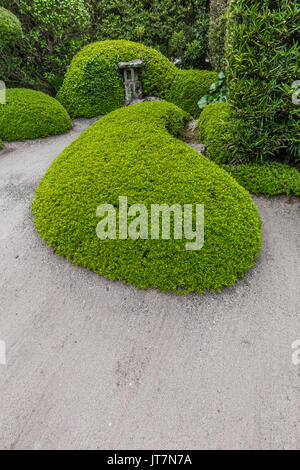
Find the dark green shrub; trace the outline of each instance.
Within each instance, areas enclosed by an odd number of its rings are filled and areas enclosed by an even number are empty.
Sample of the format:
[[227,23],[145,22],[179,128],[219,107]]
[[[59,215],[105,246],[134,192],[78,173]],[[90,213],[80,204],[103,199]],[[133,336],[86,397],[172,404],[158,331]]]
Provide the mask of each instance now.
[[0,137],[4,140],[9,141],[31,139],[64,133],[68,131],[71,127],[71,121],[69,116],[66,111],[58,101],[51,97],[41,92],[27,89],[6,89],[6,104],[0,104]]
[[290,159],[296,160],[300,158],[299,151],[300,107],[292,103],[292,84],[299,76],[299,31],[300,17],[299,2],[295,0],[250,0],[246,2],[242,0],[233,0],[230,4],[226,60],[227,66],[228,98],[231,104],[233,121],[231,130],[233,149],[234,153],[238,155],[240,160],[249,161],[261,160],[276,156],[285,158],[287,153]]
[[209,39],[209,57],[211,65],[214,70],[219,71],[223,70],[225,65],[225,40],[226,34],[227,20],[226,11],[228,6],[229,0],[211,0],[210,5],[210,16]]
[[[85,267],[113,280],[120,279],[141,288],[153,287],[163,291],[195,291],[202,293],[207,289],[219,291],[223,286],[231,286],[253,266],[261,247],[261,221],[256,207],[247,191],[243,188],[227,173],[181,141],[172,137],[181,135],[188,116],[174,105],[166,102],[146,102],[117,110],[99,120],[58,156],[39,184],[32,207],[36,228],[46,243],[60,255],[68,258],[73,264]],[[95,209],[101,204],[112,204],[119,216],[119,196],[128,196],[128,207],[135,203],[143,204],[150,210],[150,204],[205,204],[205,246],[199,251],[186,251],[186,239],[136,239],[114,239],[98,240],[95,229],[100,221]]]
[[0,140],[0,151],[3,147],[3,143],[1,139]]
[[[193,41],[197,41],[200,34],[199,18],[206,9],[207,0],[94,0],[88,0],[91,5],[92,21],[92,32],[91,37],[95,40],[101,41],[109,39],[112,40],[121,39],[137,41],[138,37],[136,30],[136,25],[143,25],[145,28],[145,33],[143,39],[144,44],[156,48],[165,55],[175,57],[182,56]],[[177,44],[176,36],[179,32],[184,39],[178,49]]]
[[202,111],[207,104],[222,102],[227,102],[227,95],[226,78],[224,73],[220,72],[218,75],[218,81],[213,83],[210,87],[209,92],[209,94],[205,95],[199,100],[198,105],[199,109]]
[[198,0],[198,12],[194,21],[192,29],[192,41],[187,41],[182,55],[182,68],[195,68],[202,69],[207,68],[208,42],[208,35],[210,18],[208,6],[208,2],[205,0]]
[[0,45],[9,44],[15,42],[22,37],[22,29],[21,24],[18,18],[10,11],[0,6]]
[[[2,0],[2,4],[12,10],[18,17],[22,24],[24,32],[24,42],[9,51],[2,51],[0,63],[0,75],[3,80],[22,83],[27,82],[45,87],[45,80],[53,86],[56,82],[56,77],[64,73],[72,58],[88,41],[88,31],[90,20],[90,15],[85,0],[15,0]],[[7,61],[7,56],[13,56],[14,60]]]
[[200,142],[205,144],[206,148],[206,153],[209,158],[219,164],[226,163],[232,160],[232,155],[231,151],[228,147],[230,136],[229,128],[230,124],[230,110],[228,104],[224,102],[222,103],[215,103],[207,105],[201,113],[198,124],[199,132],[199,138]]
[[222,165],[222,168],[231,174],[235,178],[237,182],[251,193],[258,195],[272,196],[280,194],[294,194],[300,197],[300,174],[298,170],[282,163],[274,162],[267,162],[263,163],[252,163],[236,165]]
[[206,94],[209,93],[210,87],[218,78],[217,74],[214,72],[203,70],[180,70],[177,74],[173,82],[169,93],[167,96],[168,101],[173,103],[180,107],[185,111],[189,113],[194,117],[198,117],[200,113],[200,110],[198,106],[198,102],[201,97]]
[[[104,114],[122,106],[124,102],[124,89],[121,75],[116,64],[121,61],[128,61],[140,58],[141,54],[140,44],[121,40],[92,43],[81,50],[74,58],[66,74],[64,82],[57,97],[72,116],[77,117],[81,116],[88,117]],[[141,75],[144,95],[153,95],[164,98],[177,72],[176,67],[165,57],[157,51],[143,45],[143,55],[146,65]],[[103,93],[96,96],[97,90],[94,90],[94,83],[99,84]],[[105,79],[110,79],[109,85],[105,83]],[[99,66],[102,70],[100,78]]]

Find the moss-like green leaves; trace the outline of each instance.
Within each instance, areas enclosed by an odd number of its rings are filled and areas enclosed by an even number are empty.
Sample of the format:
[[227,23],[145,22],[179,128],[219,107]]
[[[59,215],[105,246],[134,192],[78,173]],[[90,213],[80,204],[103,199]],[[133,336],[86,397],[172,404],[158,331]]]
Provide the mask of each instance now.
[[300,196],[300,174],[298,170],[282,163],[274,162],[266,162],[261,164],[255,163],[237,165],[223,165],[222,167],[232,175],[240,185],[241,185],[251,193],[258,195],[272,196],[280,194],[292,194]]
[[22,29],[21,24],[19,20],[13,13],[6,9],[0,6],[0,45],[5,45],[10,44],[15,42],[22,37]]
[[[68,258],[73,264],[83,266],[113,280],[120,279],[133,284],[139,288],[153,287],[163,291],[185,292],[196,291],[202,294],[206,289],[219,291],[223,286],[231,286],[253,266],[261,247],[261,220],[248,192],[244,189],[228,174],[183,142],[173,137],[181,135],[188,116],[174,105],[166,102],[146,102],[112,112],[98,121],[58,156],[39,184],[32,207],[36,228],[44,240],[60,255]],[[128,205],[143,204],[150,210],[150,204],[204,204],[205,216],[205,236],[204,247],[198,251],[186,251],[186,238],[179,240],[128,239],[124,240],[97,239],[96,228],[100,218],[96,216],[96,209],[101,204],[113,204],[118,215],[119,196],[128,196]]]
[[[74,58],[66,74],[64,82],[57,96],[59,100],[73,117],[91,117],[107,113],[122,106],[124,102],[124,91],[120,73],[117,69],[118,62],[132,60],[141,58],[141,47],[138,43],[122,40],[95,42],[83,48]],[[143,46],[143,58],[146,64],[141,76],[144,95],[153,95],[164,98],[178,70],[167,58],[157,51],[147,46]],[[111,64],[110,76],[114,86],[105,86],[105,77],[108,77],[108,65],[104,71],[103,61],[101,65],[102,72],[100,74],[99,63],[101,60]],[[103,91],[101,95],[94,96],[97,92],[92,84],[98,84]]]
[[218,76],[217,73],[204,70],[181,70],[177,73],[167,97],[168,101],[172,102],[196,118],[198,117],[201,111],[198,106],[198,103],[201,97],[209,93],[210,88],[213,83],[217,81]]
[[228,104],[224,101],[219,103],[213,103],[206,106],[200,116],[198,124],[199,132],[199,140],[206,145],[206,153],[209,158],[219,164],[226,163],[234,157],[228,148],[228,143],[230,139],[229,124],[230,126],[230,110]]
[[69,115],[60,103],[53,98],[41,92],[27,89],[6,89],[6,104],[0,104],[0,137],[4,140],[9,141],[31,139],[65,133],[71,128],[71,121]]

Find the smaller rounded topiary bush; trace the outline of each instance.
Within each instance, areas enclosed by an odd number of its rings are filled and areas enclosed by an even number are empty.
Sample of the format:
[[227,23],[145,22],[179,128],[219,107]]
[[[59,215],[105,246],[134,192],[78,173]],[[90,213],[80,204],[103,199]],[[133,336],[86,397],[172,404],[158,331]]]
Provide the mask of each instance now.
[[230,133],[229,129],[230,119],[230,109],[228,103],[224,102],[208,104],[203,110],[200,116],[198,124],[199,132],[199,138],[200,142],[205,144],[206,148],[206,153],[209,158],[219,164],[226,163],[232,159],[232,155],[228,147],[228,143],[230,139]]
[[[93,43],[86,46],[74,57],[67,72],[62,86],[58,93],[57,98],[67,110],[72,117],[91,117],[107,113],[123,106],[125,98],[123,80],[117,64],[141,58],[141,45],[134,42],[122,40],[108,40]],[[147,46],[143,46],[143,58],[145,62],[145,67],[141,73],[141,78],[144,94],[165,98],[177,71],[175,65],[159,52]]]
[[177,74],[172,84],[170,91],[167,96],[168,101],[172,102],[196,118],[200,115],[200,111],[198,103],[201,97],[209,93],[210,87],[213,83],[217,81],[218,77],[217,73],[205,70],[180,70]]
[[72,124],[69,115],[60,103],[53,98],[41,92],[27,89],[6,89],[6,104],[0,104],[0,137],[4,140],[9,141],[31,139],[65,133],[70,129]]
[[6,9],[0,6],[0,44],[8,44],[13,43],[22,37],[22,29],[21,24],[19,20],[13,13]]
[[[32,208],[34,215],[36,228],[46,243],[54,249],[56,253],[69,259],[73,264],[85,267],[113,280],[119,279],[143,289],[153,287],[161,291],[174,291],[178,293],[196,291],[202,294],[205,290],[218,291],[225,286],[231,286],[253,266],[261,248],[261,221],[256,207],[247,191],[243,188],[227,173],[176,137],[181,136],[189,115],[173,104],[161,101],[143,103],[118,109],[96,122],[58,156],[46,173],[38,186]],[[121,236],[119,224],[124,215],[119,202],[119,196],[128,196],[128,208],[133,204],[143,204],[149,212],[149,222],[152,221],[151,204],[166,205],[204,204],[204,246],[195,252],[186,249],[186,237],[161,237],[152,239],[150,226],[133,238]],[[100,220],[97,208],[101,204],[109,204],[116,216],[116,237],[97,238],[97,228]],[[137,220],[130,216],[131,223]],[[192,224],[196,223],[195,213]]]
[[292,194],[300,196],[300,174],[298,170],[280,162],[264,162],[262,163],[250,163],[235,165],[222,165],[222,168],[232,175],[239,184],[249,191],[249,192],[257,195],[272,196],[280,194]]

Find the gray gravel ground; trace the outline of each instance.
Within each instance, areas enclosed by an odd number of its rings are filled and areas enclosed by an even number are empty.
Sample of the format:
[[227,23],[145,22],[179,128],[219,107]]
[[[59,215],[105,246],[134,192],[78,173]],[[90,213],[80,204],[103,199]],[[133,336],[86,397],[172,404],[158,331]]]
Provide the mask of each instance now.
[[245,280],[217,295],[193,295],[176,297],[151,290],[137,291],[118,282],[111,282],[56,256],[35,233],[30,212],[30,205],[38,182],[55,157],[93,121],[77,120],[71,134],[30,142],[9,144],[0,154],[0,339],[6,342],[7,365],[0,365],[0,449],[10,449],[237,449],[300,449],[300,367],[292,363],[292,342],[300,338],[300,271],[299,198],[254,198],[264,222],[264,250],[258,263]]

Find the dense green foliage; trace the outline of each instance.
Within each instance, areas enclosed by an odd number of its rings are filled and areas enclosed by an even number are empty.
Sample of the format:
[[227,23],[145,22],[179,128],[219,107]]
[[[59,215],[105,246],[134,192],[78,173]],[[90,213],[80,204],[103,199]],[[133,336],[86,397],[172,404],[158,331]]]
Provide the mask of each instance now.
[[[73,264],[83,266],[111,279],[121,279],[140,288],[154,287],[162,291],[198,292],[202,293],[207,289],[219,291],[223,286],[231,286],[253,266],[261,247],[261,220],[248,192],[238,184],[231,176],[180,140],[173,138],[182,134],[188,115],[170,102],[146,102],[117,110],[100,119],[58,156],[39,184],[32,207],[36,228],[44,240],[60,255],[68,258]],[[119,196],[128,196],[128,207],[136,203],[145,205],[151,214],[150,204],[205,204],[205,236],[204,247],[198,251],[186,251],[186,239],[174,239],[171,232],[171,240],[162,239],[140,238],[119,240],[117,219],[117,239],[98,240],[96,229],[100,219],[96,215],[96,209],[101,204],[113,204],[119,220]]]
[[237,182],[251,193],[258,195],[272,196],[280,194],[294,194],[300,197],[300,174],[298,170],[282,163],[274,162],[266,162],[262,163],[251,163],[236,165],[222,165],[222,168],[229,172],[236,180]]
[[27,89],[6,89],[6,104],[0,104],[0,137],[4,140],[9,141],[31,139],[64,133],[68,131],[71,127],[71,121],[66,111],[57,100],[41,92]]
[[0,63],[0,76],[7,82],[16,82],[45,85],[45,81],[50,82],[53,88],[57,88],[74,54],[79,51],[88,40],[88,29],[90,22],[90,15],[85,0],[13,0],[2,0],[2,4],[13,11],[21,21],[24,32],[24,41],[13,48],[1,52]]
[[246,2],[242,0],[232,0],[229,9],[229,18],[226,55],[227,65],[228,98],[231,104],[233,121],[231,131],[233,148],[233,152],[238,155],[240,160],[249,161],[261,160],[278,155],[285,159],[287,154],[291,160],[300,159],[299,148],[300,114],[300,107],[292,103],[292,85],[299,77],[299,36],[300,14],[299,2],[295,0],[250,0]]
[[154,0],[150,2],[146,0],[90,0],[92,16],[92,31],[91,36],[93,40],[122,39],[134,41],[138,39],[135,26],[142,25],[146,28],[143,41],[146,45],[156,48],[168,57],[182,57],[185,65],[190,67],[195,65],[196,61],[199,67],[207,55],[207,20],[208,0]]
[[0,46],[15,42],[22,37],[22,29],[21,24],[18,18],[10,11],[0,6]]
[[221,167],[233,176],[240,185],[250,192],[257,195],[262,194],[266,196],[281,194],[291,194],[300,195],[300,173],[294,168],[282,163],[276,162],[253,163],[237,164],[227,164],[235,159],[231,152],[230,143],[231,134],[230,133],[231,126],[230,109],[228,103],[214,103],[206,106],[200,116],[198,124],[200,141],[206,145],[206,154],[208,158],[221,165]]
[[230,134],[229,130],[230,124],[230,110],[228,104],[224,102],[208,104],[201,113],[198,124],[199,132],[199,138],[200,142],[205,144],[206,148],[206,153],[209,158],[219,164],[226,163],[232,160],[232,155],[228,145],[230,138]]
[[[203,68],[207,54],[209,14],[209,0],[155,0],[150,2],[146,0],[8,0],[0,0],[1,5],[11,10],[21,21],[24,31],[24,38],[15,45],[0,51],[0,75],[11,87],[22,82],[40,89],[48,89],[54,93],[58,91],[67,68],[75,54],[86,44],[96,41],[113,39],[138,40],[137,27],[144,27],[143,43],[156,49],[169,57],[181,57],[185,68]],[[178,49],[177,33],[182,39]]]
[[179,56],[182,58],[182,68],[186,69],[193,68],[203,69],[207,68],[208,52],[208,35],[210,18],[208,6],[209,2],[207,1],[200,0],[201,9],[199,5],[198,13],[195,18],[194,26],[192,27],[193,39],[190,43],[186,40],[182,55]]
[[203,70],[180,70],[177,74],[172,84],[170,92],[167,96],[168,101],[172,102],[196,118],[200,115],[200,110],[198,106],[198,102],[201,97],[209,92],[211,86],[218,78],[216,73],[214,72]]
[[210,0],[210,16],[209,39],[209,57],[212,68],[217,71],[223,70],[225,65],[225,43],[227,20],[226,11],[228,6],[229,0]]
[[[106,41],[93,43],[83,48],[74,58],[68,70],[63,84],[57,96],[59,100],[69,112],[71,116],[77,117],[81,116],[90,117],[106,113],[122,106],[124,102],[124,88],[121,74],[116,64],[121,61],[128,61],[140,58],[141,54],[140,44],[128,41],[115,41]],[[154,49],[143,45],[143,57],[146,64],[141,74],[144,94],[153,95],[164,98],[177,72],[176,67],[164,56]],[[104,82],[110,75],[110,84]],[[99,86],[101,91],[99,94]]]
[[3,143],[1,139],[0,140],[0,151],[3,147]]
[[212,103],[223,102],[227,102],[227,91],[225,74],[221,71],[218,75],[218,80],[211,85],[209,90],[209,94],[205,95],[199,100],[198,104],[199,110],[203,110],[205,106]]

